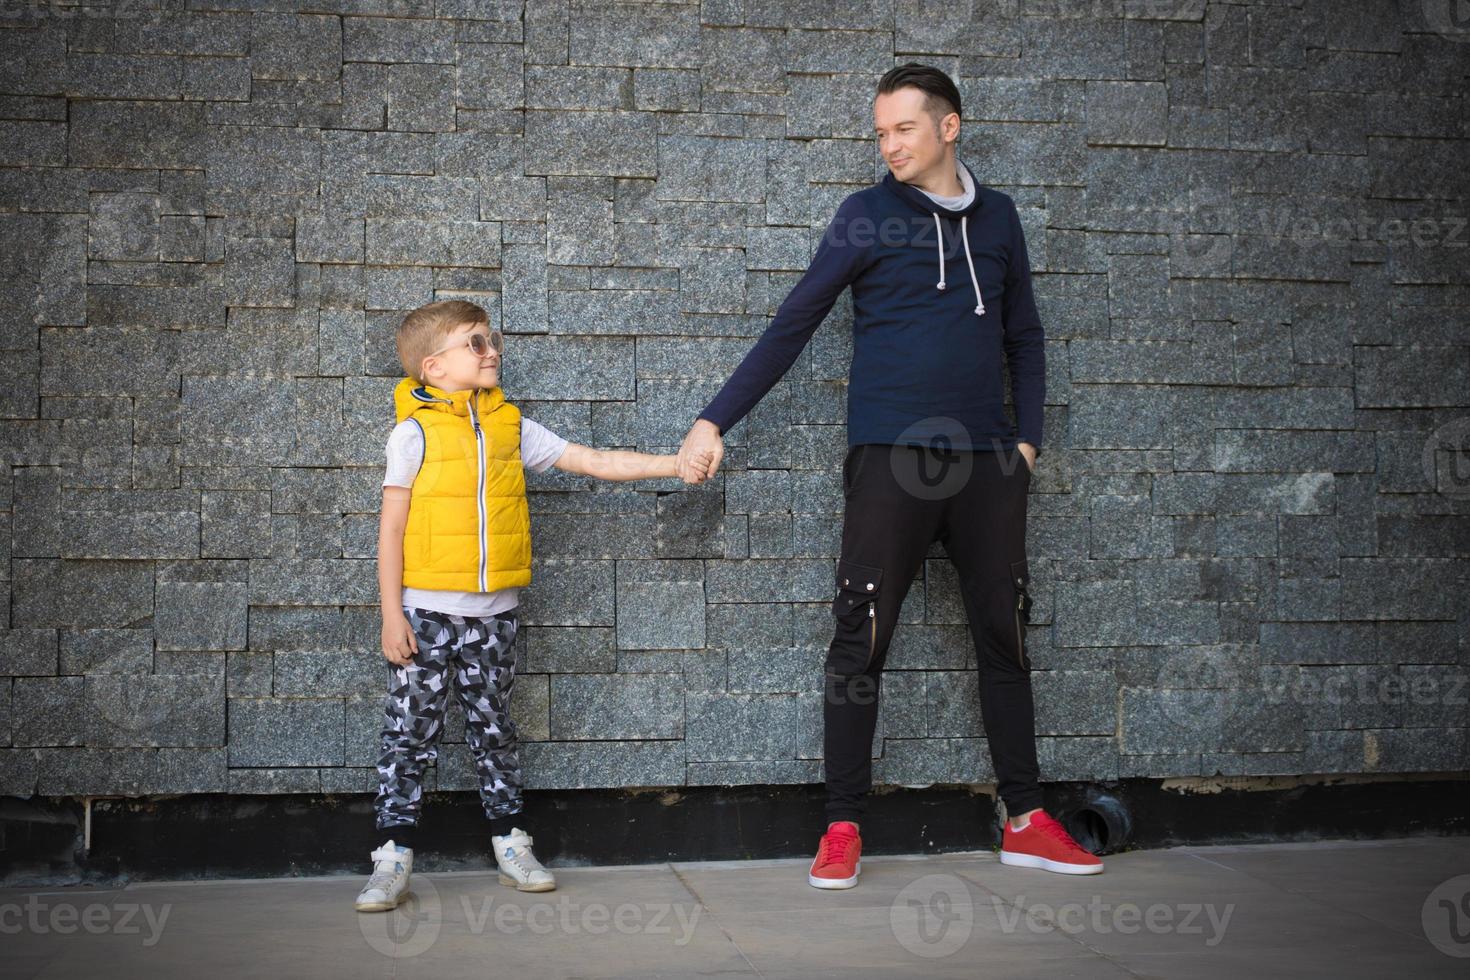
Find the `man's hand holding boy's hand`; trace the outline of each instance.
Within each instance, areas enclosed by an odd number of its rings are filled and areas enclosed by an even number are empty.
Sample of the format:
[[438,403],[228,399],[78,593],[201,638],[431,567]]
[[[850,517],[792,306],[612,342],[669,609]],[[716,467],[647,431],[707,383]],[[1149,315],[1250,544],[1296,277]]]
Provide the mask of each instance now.
[[687,484],[700,484],[706,477],[700,474],[711,476],[718,468],[714,461],[714,453],[710,451],[704,451],[694,456],[691,460],[687,477],[677,461],[681,458],[676,455],[676,474]]
[[407,666],[417,652],[417,639],[411,624],[406,616],[400,613],[395,615],[385,615],[382,630],[382,647],[385,658],[390,662],[399,666]]
[[698,419],[690,429],[682,443],[677,456],[677,475],[686,483],[697,484],[713,477],[718,470],[723,456],[723,442],[718,426],[706,419]]

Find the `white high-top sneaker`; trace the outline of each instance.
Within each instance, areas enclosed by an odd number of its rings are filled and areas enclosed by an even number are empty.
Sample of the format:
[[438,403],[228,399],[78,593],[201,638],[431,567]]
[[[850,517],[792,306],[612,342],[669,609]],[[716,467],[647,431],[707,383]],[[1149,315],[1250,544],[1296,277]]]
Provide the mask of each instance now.
[[391,911],[403,902],[407,896],[413,857],[413,850],[399,847],[391,840],[371,853],[371,858],[374,862],[374,869],[366,885],[356,899],[355,909],[360,912]]
[[518,890],[526,892],[543,892],[553,890],[556,886],[553,874],[541,865],[530,849],[534,839],[518,828],[512,828],[508,835],[491,837],[500,872],[499,883],[514,886]]

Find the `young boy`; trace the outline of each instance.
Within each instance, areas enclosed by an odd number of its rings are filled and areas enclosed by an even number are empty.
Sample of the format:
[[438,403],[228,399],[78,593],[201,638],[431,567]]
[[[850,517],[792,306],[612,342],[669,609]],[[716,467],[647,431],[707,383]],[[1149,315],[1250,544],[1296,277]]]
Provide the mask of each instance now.
[[554,876],[535,859],[524,823],[521,777],[514,723],[508,715],[516,666],[512,649],[518,626],[517,594],[531,579],[531,538],[523,466],[541,473],[551,468],[617,481],[676,476],[675,456],[598,450],[569,442],[522,415],[497,386],[504,341],[481,307],[463,301],[441,301],[411,311],[397,330],[397,349],[406,375],[394,391],[397,424],[389,438],[379,541],[379,580],[382,596],[382,650],[391,665],[376,803],[376,826],[385,842],[371,854],[375,870],[355,902],[357,911],[388,911],[405,900],[418,836],[423,769],[435,758],[451,685],[464,708],[467,740],[475,761],[501,883],[535,893],[555,888]]

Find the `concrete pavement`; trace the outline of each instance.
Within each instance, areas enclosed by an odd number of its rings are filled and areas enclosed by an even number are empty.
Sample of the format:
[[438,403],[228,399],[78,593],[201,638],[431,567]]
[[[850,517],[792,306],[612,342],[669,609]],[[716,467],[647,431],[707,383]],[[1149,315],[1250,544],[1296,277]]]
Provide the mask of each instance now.
[[393,914],[358,915],[351,904],[364,875],[285,879],[138,883],[116,888],[10,888],[0,892],[0,976],[24,978],[424,977],[800,977],[1332,977],[1464,977],[1470,974],[1470,839],[1465,838],[1414,839],[1173,848],[1113,854],[1103,875],[1077,878],[1002,866],[990,852],[865,859],[860,885],[846,892],[823,892],[806,885],[806,860],[557,868],[558,891],[530,896],[497,884],[495,871],[415,874],[416,902]]

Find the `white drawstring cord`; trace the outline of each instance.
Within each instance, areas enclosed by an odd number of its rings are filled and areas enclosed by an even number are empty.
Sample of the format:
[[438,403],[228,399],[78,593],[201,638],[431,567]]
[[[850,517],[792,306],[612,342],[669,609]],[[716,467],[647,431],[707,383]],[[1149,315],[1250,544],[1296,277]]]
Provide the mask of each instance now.
[[938,244],[937,243],[940,272],[940,278],[937,284],[937,289],[942,290],[946,289],[945,262],[942,233],[942,228],[938,214],[935,211],[932,215],[935,221]]
[[964,244],[965,255],[977,301],[977,305],[973,311],[978,315],[983,316],[985,312],[982,295],[975,272],[968,244],[967,227],[967,216],[962,216],[961,229],[961,237]]
[[[977,301],[977,305],[974,309],[975,314],[982,316],[986,313],[981,293],[968,244],[967,216],[962,216],[961,225],[961,238],[964,245],[965,255]],[[946,289],[945,261],[942,232],[942,226],[937,212],[930,212],[935,220],[938,243],[938,251],[940,270],[940,279],[936,287],[941,290]]]

